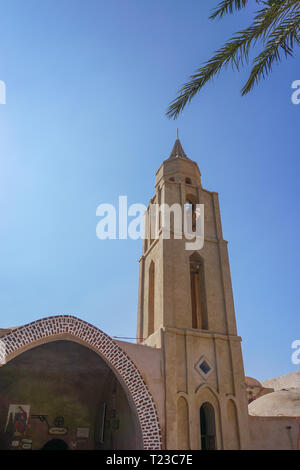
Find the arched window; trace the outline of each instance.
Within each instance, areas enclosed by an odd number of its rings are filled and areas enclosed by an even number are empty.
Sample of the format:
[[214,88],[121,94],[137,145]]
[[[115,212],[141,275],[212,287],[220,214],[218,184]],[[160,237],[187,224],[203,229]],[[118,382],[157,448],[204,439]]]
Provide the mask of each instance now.
[[190,288],[191,294],[192,316],[192,328],[201,329],[208,329],[207,303],[206,302],[205,280],[204,271],[204,263],[202,258],[198,253],[194,253],[190,258]]
[[196,229],[196,220],[197,216],[196,211],[196,200],[195,196],[191,195],[187,195],[186,198],[185,209],[188,213],[189,212],[191,211],[192,215],[192,230],[195,231]]
[[188,184],[192,184],[192,183],[191,179],[187,177],[185,180],[185,183]]
[[149,210],[147,209],[144,214],[144,225],[143,232],[144,242],[143,246],[144,250],[144,254],[146,252],[148,248],[149,232]]
[[201,450],[216,450],[216,435],[215,416],[215,412],[213,407],[208,401],[202,404],[200,411],[200,419],[201,441]]
[[143,242],[144,249],[144,253],[147,251],[148,247],[148,239],[146,238],[144,238],[144,244]]
[[[161,205],[161,188],[158,188],[158,206],[160,209]],[[162,229],[161,228],[161,212],[159,209],[158,214],[158,230]]]
[[152,261],[149,268],[149,274],[148,295],[148,336],[150,336],[154,331],[154,312],[155,290],[155,265],[153,261]]
[[150,246],[156,238],[157,234],[157,207],[157,201],[155,197],[151,200],[149,208],[149,229],[150,237],[149,235],[150,241]]

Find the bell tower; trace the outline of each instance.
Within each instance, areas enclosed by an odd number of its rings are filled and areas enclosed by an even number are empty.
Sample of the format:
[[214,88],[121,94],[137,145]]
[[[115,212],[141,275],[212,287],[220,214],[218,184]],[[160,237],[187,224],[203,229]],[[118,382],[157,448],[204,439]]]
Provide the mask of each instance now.
[[[241,339],[237,334],[227,246],[227,242],[223,239],[218,194],[207,190],[202,187],[200,170],[196,162],[187,158],[178,136],[169,157],[162,163],[156,174],[155,193],[150,202],[146,215],[148,223],[148,236],[144,241],[140,265],[137,336],[142,344],[162,349],[165,380],[165,449],[247,449],[248,431],[248,417],[242,354],[241,349]],[[201,249],[187,249],[185,236],[179,238],[176,232],[174,219],[170,227],[170,239],[165,239],[161,212],[154,218],[150,208],[151,204],[172,206],[179,205],[183,214],[185,209],[191,209],[193,224],[197,215],[196,206],[201,203],[204,208],[204,243]],[[151,230],[154,223],[157,229],[155,238]]]

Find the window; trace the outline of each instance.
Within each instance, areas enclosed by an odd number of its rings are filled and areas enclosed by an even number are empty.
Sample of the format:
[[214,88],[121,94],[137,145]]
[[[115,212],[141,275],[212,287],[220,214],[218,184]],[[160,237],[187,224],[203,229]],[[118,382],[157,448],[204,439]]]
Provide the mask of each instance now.
[[197,252],[190,257],[190,286],[191,294],[192,316],[192,328],[199,329],[208,329],[207,307],[206,302],[205,282],[204,273],[204,263],[201,257]]
[[155,266],[153,261],[152,261],[149,268],[149,274],[148,295],[148,336],[150,336],[154,331],[154,311],[155,289]]
[[211,368],[205,360],[199,365],[199,367],[206,376],[209,372],[210,372]]
[[[158,191],[158,205],[160,209],[161,206],[161,188],[159,188]],[[162,229],[161,228],[161,212],[159,209],[158,216],[158,230]]]
[[192,182],[190,178],[186,178],[185,181],[186,184],[192,184]]
[[197,217],[196,210],[196,198],[192,195],[187,195],[186,197],[185,210],[187,213],[191,212],[192,218],[192,231],[194,231],[195,233],[196,227],[196,221]]
[[207,380],[208,377],[211,373],[213,369],[213,367],[210,363],[210,362],[206,357],[202,355],[199,359],[195,364],[194,366],[195,370],[199,373],[204,380]]

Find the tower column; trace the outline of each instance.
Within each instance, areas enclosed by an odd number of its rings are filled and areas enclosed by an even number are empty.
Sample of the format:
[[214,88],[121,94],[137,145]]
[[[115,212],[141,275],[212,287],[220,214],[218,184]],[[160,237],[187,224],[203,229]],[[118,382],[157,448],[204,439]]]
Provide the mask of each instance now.
[[[150,202],[169,205],[170,210],[175,203],[184,212],[186,203],[192,204],[192,210],[200,203],[204,205],[204,245],[201,250],[187,251],[185,238],[176,239],[171,225],[171,239],[165,239],[161,229],[157,240],[148,238],[141,261],[139,292],[138,336],[144,337],[143,344],[163,349],[165,384],[166,449],[176,449],[178,443],[183,446],[188,444],[191,449],[227,448],[232,445],[246,448],[248,436],[248,417],[241,346],[241,340],[237,335],[227,244],[223,237],[218,194],[204,189],[201,182],[201,174],[197,164],[186,156],[178,137],[168,158],[164,161],[156,173],[155,195]],[[224,437],[233,430],[238,438],[232,444]],[[187,414],[190,426],[185,426]],[[183,229],[183,218],[180,223]]]

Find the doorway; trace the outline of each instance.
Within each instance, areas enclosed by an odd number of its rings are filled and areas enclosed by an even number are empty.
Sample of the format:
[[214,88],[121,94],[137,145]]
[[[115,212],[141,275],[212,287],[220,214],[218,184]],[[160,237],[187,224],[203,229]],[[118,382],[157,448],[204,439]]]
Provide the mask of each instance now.
[[216,435],[215,416],[215,412],[213,407],[208,401],[202,404],[200,411],[200,419],[201,441],[201,450],[216,450]]

